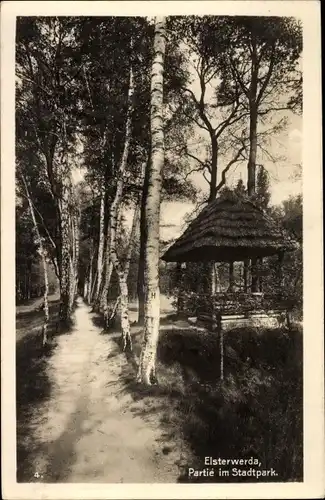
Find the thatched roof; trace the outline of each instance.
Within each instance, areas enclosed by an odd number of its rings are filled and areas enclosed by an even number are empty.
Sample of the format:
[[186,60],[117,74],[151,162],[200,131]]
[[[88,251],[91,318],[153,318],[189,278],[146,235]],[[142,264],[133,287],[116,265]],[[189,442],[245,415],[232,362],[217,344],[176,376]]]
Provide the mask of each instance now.
[[237,196],[233,193],[227,193],[207,205],[174,244],[170,247],[162,257],[163,260],[173,262],[202,261],[239,261],[249,257],[263,257],[286,251],[295,249],[297,244],[274,220],[247,198]]

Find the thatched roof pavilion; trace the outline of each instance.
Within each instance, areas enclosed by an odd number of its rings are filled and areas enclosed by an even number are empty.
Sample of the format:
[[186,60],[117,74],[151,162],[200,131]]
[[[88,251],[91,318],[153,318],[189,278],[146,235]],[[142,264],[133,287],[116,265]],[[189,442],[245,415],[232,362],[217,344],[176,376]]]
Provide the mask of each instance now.
[[246,197],[238,196],[234,193],[227,193],[207,205],[179,238],[165,253],[162,257],[163,261],[172,262],[211,261],[228,262],[241,261],[247,258],[260,258],[296,249],[296,242],[269,216],[255,204]]

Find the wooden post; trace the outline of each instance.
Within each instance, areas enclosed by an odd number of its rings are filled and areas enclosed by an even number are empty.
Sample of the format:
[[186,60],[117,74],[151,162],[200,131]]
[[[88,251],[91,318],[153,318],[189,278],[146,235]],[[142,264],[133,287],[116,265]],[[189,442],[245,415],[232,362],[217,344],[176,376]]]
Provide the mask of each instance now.
[[251,261],[251,277],[252,275],[251,284],[251,292],[254,293],[258,291],[258,280],[256,270],[257,259],[256,258],[252,258]]
[[280,252],[278,255],[278,289],[280,294],[282,293],[283,285],[283,266],[284,252]]
[[232,261],[230,262],[229,263],[229,292],[233,292],[234,290],[234,262]]
[[260,258],[258,262],[260,270],[259,277],[259,291],[262,292],[263,292],[263,279],[261,274],[263,263],[263,258]]
[[220,339],[220,379],[223,380],[224,378],[224,337],[221,324],[221,320],[220,323],[219,333]]
[[220,283],[219,272],[218,265],[215,261],[214,263],[214,268],[216,284],[216,293],[219,293],[220,291]]
[[249,276],[249,260],[247,259],[245,259],[243,263],[243,273],[244,289],[244,293],[248,293],[249,285],[248,286]]
[[214,296],[216,292],[216,274],[215,263],[213,260],[211,263],[211,274],[210,279],[211,277],[211,284],[210,282],[211,288],[211,295]]
[[215,262],[213,261],[209,264],[211,264],[210,271],[211,271],[210,276],[210,281],[211,301],[212,310],[211,312],[212,318],[211,316],[212,324],[212,332],[216,332],[218,328],[217,321],[215,306],[216,285],[216,277]]
[[[222,327],[222,323],[221,319],[222,313],[221,311],[216,312],[216,291],[220,290],[219,278],[217,284],[217,272],[216,263],[212,261],[211,270],[211,288],[212,310],[212,331],[218,335],[219,337],[220,361],[220,379],[223,380],[224,378],[224,343]],[[233,263],[230,263],[230,266],[233,270]]]
[[183,275],[182,270],[182,264],[181,262],[177,262],[176,269],[176,277],[178,289],[177,304],[177,314],[181,314],[184,310],[184,303],[182,295],[182,279]]

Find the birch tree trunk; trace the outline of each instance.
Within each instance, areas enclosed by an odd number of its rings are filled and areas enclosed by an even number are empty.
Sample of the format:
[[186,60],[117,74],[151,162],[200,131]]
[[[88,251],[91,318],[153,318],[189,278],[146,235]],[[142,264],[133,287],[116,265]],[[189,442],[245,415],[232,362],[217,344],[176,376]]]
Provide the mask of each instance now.
[[87,300],[88,295],[89,281],[88,282],[89,278],[88,277],[89,269],[87,269],[87,271],[84,282],[83,295],[84,300]]
[[76,248],[75,237],[76,239],[75,229],[74,214],[71,214],[70,219],[70,267],[69,288],[70,286],[69,295],[69,308],[72,312],[74,302],[75,292],[76,277],[75,272]]
[[112,273],[113,269],[113,265],[110,259],[110,232],[111,234],[110,226],[109,222],[107,230],[107,242],[105,256],[105,271],[104,282],[101,296],[100,301],[100,309],[103,313],[105,318],[107,318],[108,312],[108,291]]
[[124,265],[122,266],[118,257],[116,249],[116,239],[112,245],[112,261],[117,273],[120,291],[120,305],[121,319],[122,341],[122,345],[123,351],[127,350],[132,351],[132,341],[130,331],[130,327],[128,305],[129,301],[128,278],[131,259],[134,246],[140,212],[140,207],[137,203],[134,214],[128,247],[127,256],[126,254]]
[[133,99],[134,90],[133,73],[132,68],[130,68],[130,72],[128,96],[128,107],[126,120],[125,137],[123,152],[117,174],[117,181],[115,195],[110,210],[110,216],[108,233],[109,239],[107,242],[107,246],[106,263],[109,266],[106,275],[104,291],[102,297],[102,302],[104,315],[105,325],[107,328],[109,319],[108,314],[108,306],[107,299],[110,280],[114,264],[118,260],[116,256],[116,239],[119,211],[122,199],[124,182],[124,176],[127,165],[130,144],[132,132],[132,121]]
[[145,301],[144,278],[144,265],[146,242],[147,237],[146,230],[146,219],[145,214],[147,198],[148,190],[148,179],[150,159],[150,152],[148,155],[148,159],[145,171],[143,189],[141,200],[140,225],[140,239],[139,260],[138,271],[137,284],[138,306],[138,325],[144,325],[145,309]]
[[104,227],[105,205],[105,191],[106,190],[102,189],[101,194],[100,209],[99,232],[98,254],[97,261],[97,279],[95,297],[94,296],[95,303],[98,301],[100,293],[102,280],[103,270],[104,245]]
[[49,320],[49,306],[48,301],[49,289],[48,272],[45,252],[39,230],[35,214],[34,208],[26,181],[23,175],[21,173],[21,178],[22,178],[25,189],[31,215],[35,231],[39,244],[39,250],[41,257],[43,270],[44,284],[44,291],[43,296],[44,304],[43,302],[44,317],[44,321],[42,329],[42,344],[44,348],[47,342],[47,332]]
[[144,334],[137,379],[148,386],[156,382],[156,356],[159,333],[160,309],[159,284],[159,232],[161,185],[161,174],[164,161],[163,101],[163,79],[165,47],[165,18],[155,18],[155,25],[154,52],[151,76],[151,157],[149,174],[148,191],[146,206],[146,225],[147,239],[145,257],[145,313]]
[[91,301],[91,293],[93,282],[93,266],[94,252],[92,248],[91,250],[90,260],[89,269],[89,276],[87,282],[88,282],[87,293],[87,301],[89,305]]
[[78,209],[74,219],[75,227],[75,251],[74,255],[75,259],[74,265],[75,283],[74,296],[75,298],[78,293],[78,277],[79,263],[80,241],[80,216],[81,218],[80,210]]
[[61,248],[60,283],[60,320],[63,324],[68,323],[70,316],[70,246],[70,239],[69,222],[68,205],[62,202],[61,204]]

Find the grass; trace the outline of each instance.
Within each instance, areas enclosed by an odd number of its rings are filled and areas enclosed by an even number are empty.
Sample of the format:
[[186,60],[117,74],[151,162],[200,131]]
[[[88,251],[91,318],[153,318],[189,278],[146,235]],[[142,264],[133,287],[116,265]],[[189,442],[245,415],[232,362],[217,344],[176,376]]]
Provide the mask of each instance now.
[[[126,387],[133,397],[139,413],[144,417],[147,413],[159,411],[162,415],[161,424],[165,430],[165,439],[172,442],[178,439],[184,439],[194,457],[190,463],[183,461],[180,482],[189,482],[188,467],[204,468],[204,458],[210,456],[217,458],[258,458],[262,469],[274,468],[279,476],[265,478],[264,481],[303,481],[303,406],[302,333],[299,329],[289,332],[282,330],[254,330],[242,329],[234,330],[225,336],[225,380],[220,380],[219,342],[214,334],[167,327],[169,321],[164,321],[165,326],[160,336],[158,351],[157,370],[159,385],[148,389],[135,384],[136,362],[140,352],[141,332],[134,328],[133,342],[134,352],[130,363],[124,369]],[[199,477],[198,482],[242,482],[255,480],[249,477]]]

